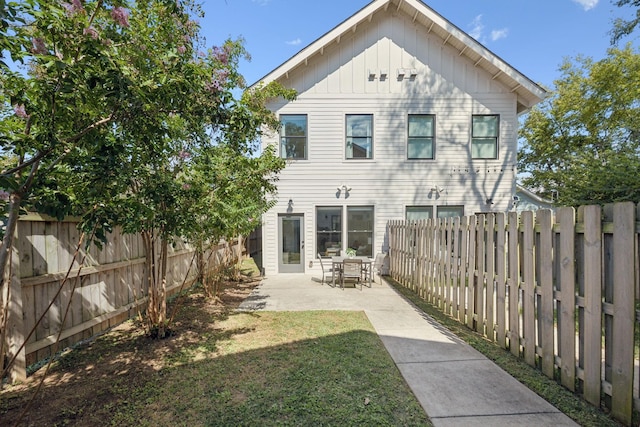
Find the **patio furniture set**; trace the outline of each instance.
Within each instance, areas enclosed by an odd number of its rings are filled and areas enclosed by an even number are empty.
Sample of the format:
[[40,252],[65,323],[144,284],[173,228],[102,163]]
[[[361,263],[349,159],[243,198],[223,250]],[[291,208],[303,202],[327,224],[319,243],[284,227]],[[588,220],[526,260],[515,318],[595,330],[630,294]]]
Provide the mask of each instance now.
[[343,290],[346,282],[353,282],[360,285],[361,290],[363,282],[368,281],[368,286],[371,287],[374,280],[374,274],[379,274],[383,265],[386,254],[382,253],[377,254],[375,260],[366,256],[341,256],[323,257],[318,252],[318,258],[322,271],[322,283],[325,283],[325,274],[328,278],[328,273],[331,273],[331,281],[333,286],[336,287],[336,278]]

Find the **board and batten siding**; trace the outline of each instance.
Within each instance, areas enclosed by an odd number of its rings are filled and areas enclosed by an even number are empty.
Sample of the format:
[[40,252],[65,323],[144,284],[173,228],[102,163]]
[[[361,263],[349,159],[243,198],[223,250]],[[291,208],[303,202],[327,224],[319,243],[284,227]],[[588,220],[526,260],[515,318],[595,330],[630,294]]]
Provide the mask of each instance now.
[[[315,206],[374,206],[375,232],[373,246],[374,254],[386,249],[386,224],[391,220],[404,218],[406,206],[425,205],[464,205],[464,215],[489,211],[504,212],[511,208],[515,187],[517,152],[517,96],[487,73],[412,20],[401,13],[393,16],[375,15],[372,21],[358,26],[357,31],[328,46],[321,55],[316,55],[281,79],[281,83],[298,91],[298,98],[291,103],[275,102],[270,106],[276,114],[306,114],[308,119],[307,160],[288,161],[278,180],[278,204],[264,216],[263,260],[266,273],[278,271],[277,215],[286,213],[289,199],[293,201],[293,214],[304,214],[305,269],[315,273],[319,266],[309,267],[309,261],[315,260]],[[407,118],[409,114],[435,114],[435,160],[407,160]],[[498,158],[493,160],[472,160],[471,155],[471,118],[472,114],[498,114],[500,118]],[[373,114],[373,159],[345,160],[345,118],[347,114]],[[396,72],[400,69],[416,69],[416,76],[399,79]],[[262,143],[279,145],[278,134],[265,134]],[[336,189],[343,184],[351,188],[348,199]],[[435,185],[445,190],[439,195],[431,191]],[[387,72],[387,78],[379,77],[382,70]],[[369,78],[369,72],[375,73],[375,78]]]

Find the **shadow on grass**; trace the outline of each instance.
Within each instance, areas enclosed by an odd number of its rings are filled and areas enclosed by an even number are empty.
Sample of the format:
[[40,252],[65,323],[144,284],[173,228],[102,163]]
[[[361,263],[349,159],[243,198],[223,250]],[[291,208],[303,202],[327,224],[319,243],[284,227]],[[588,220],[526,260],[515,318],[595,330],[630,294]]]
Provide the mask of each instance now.
[[[131,327],[116,328],[83,348],[72,351],[60,358],[22,425],[74,425],[78,426],[117,425],[121,426],[226,425],[362,425],[392,426],[431,425],[428,419],[362,312],[242,313],[238,312],[210,313],[203,304],[195,304],[183,308],[174,336],[162,341],[153,341]],[[12,425],[20,410],[33,393],[33,387],[27,385],[0,393],[0,415],[3,425]]]

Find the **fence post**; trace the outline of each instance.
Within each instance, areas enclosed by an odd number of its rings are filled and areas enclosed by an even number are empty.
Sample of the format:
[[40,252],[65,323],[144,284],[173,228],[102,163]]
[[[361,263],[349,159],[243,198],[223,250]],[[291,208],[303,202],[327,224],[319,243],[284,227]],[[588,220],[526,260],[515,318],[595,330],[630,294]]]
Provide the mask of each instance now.
[[23,316],[22,291],[20,276],[20,255],[18,251],[17,246],[19,240],[18,227],[16,229],[10,256],[10,266],[7,278],[5,282],[9,288],[9,296],[6,328],[7,356],[8,360],[14,359],[13,365],[9,371],[9,378],[12,383],[26,380],[26,349],[23,345],[25,338],[25,334]]

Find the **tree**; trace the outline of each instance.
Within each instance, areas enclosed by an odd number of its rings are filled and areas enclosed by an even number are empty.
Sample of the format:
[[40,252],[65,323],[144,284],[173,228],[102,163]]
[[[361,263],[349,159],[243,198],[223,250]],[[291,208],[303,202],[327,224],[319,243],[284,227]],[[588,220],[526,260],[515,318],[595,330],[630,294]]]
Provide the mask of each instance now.
[[559,203],[569,205],[626,201],[640,201],[640,189],[637,178],[640,173],[640,127],[640,55],[629,46],[624,49],[611,48],[603,60],[595,62],[589,58],[577,57],[574,64],[568,61],[563,64],[561,78],[555,82],[556,88],[550,97],[530,112],[526,118],[520,132],[522,146],[519,155],[519,168],[524,176],[523,181],[524,185],[541,190],[546,196],[557,191]]
[[[0,197],[8,214],[0,255],[0,275],[2,279],[13,239],[16,222],[21,209],[34,209],[60,217],[73,214],[82,216],[84,230],[94,230],[98,241],[114,226],[121,225],[126,232],[143,232],[149,255],[147,271],[150,283],[149,327],[156,327],[162,337],[166,318],[166,302],[163,290],[167,247],[174,236],[189,236],[196,223],[193,219],[211,215],[209,211],[188,211],[182,207],[190,204],[205,209],[212,207],[196,203],[201,195],[187,191],[193,166],[199,162],[193,157],[207,152],[206,147],[227,146],[219,155],[243,158],[251,152],[262,125],[273,126],[278,122],[264,105],[270,97],[284,96],[290,99],[296,94],[274,83],[245,93],[239,101],[233,97],[234,90],[244,88],[244,80],[238,72],[238,60],[246,54],[241,41],[230,41],[207,49],[198,35],[200,27],[194,19],[201,14],[191,1],[145,0],[70,0],[69,4],[57,0],[29,0],[8,4],[0,18],[0,44],[15,62],[24,64],[24,70],[14,70],[0,63],[0,86],[3,112],[0,116],[0,136],[3,170],[0,176]],[[276,173],[282,166],[273,162],[264,177]],[[218,188],[216,182],[208,182],[209,188]]]
[[611,44],[615,45],[621,38],[630,34],[640,25],[640,0],[613,0],[612,2],[616,7],[632,6],[636,7],[636,13],[634,18],[626,20],[621,18],[616,18],[613,24],[613,28],[610,33],[611,35]]

